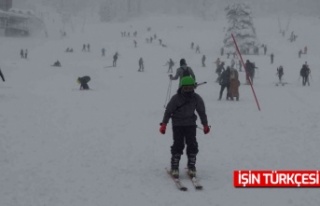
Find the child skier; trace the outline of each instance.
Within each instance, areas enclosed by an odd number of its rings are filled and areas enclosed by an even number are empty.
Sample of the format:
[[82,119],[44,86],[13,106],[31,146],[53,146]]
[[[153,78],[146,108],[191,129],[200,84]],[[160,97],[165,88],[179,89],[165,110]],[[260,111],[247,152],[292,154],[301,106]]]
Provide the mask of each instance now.
[[191,76],[187,76],[182,78],[180,82],[180,86],[177,92],[171,99],[168,103],[164,115],[160,128],[160,133],[165,134],[167,124],[170,118],[172,119],[173,140],[173,144],[171,147],[171,169],[170,174],[175,178],[179,178],[179,162],[186,143],[187,147],[186,152],[188,159],[188,174],[192,177],[196,177],[196,156],[198,152],[198,144],[196,138],[196,130],[197,126],[196,123],[197,117],[195,113],[196,110],[200,118],[201,123],[203,126],[203,131],[205,134],[209,133],[210,129],[208,125],[207,118],[204,101],[194,90],[196,85],[194,80]]

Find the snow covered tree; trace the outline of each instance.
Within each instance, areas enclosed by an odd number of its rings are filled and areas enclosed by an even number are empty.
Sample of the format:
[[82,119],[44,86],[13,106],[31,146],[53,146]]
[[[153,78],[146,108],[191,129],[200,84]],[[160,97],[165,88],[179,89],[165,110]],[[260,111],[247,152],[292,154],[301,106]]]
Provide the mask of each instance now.
[[234,43],[231,34],[233,34],[236,40],[240,50],[244,54],[257,54],[258,45],[257,38],[251,14],[251,9],[247,4],[241,3],[235,3],[230,5],[225,8],[226,14],[228,21],[229,26],[227,29],[224,40],[223,39],[224,47],[226,52],[231,52],[235,51],[234,47]]

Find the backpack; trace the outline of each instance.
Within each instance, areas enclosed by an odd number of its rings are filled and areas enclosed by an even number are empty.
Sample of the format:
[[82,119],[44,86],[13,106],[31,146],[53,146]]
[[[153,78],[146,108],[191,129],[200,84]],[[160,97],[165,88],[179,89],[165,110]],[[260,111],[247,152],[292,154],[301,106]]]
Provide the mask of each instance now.
[[189,68],[187,67],[181,67],[183,72],[182,75],[182,77],[188,76],[192,76],[191,75],[189,71]]

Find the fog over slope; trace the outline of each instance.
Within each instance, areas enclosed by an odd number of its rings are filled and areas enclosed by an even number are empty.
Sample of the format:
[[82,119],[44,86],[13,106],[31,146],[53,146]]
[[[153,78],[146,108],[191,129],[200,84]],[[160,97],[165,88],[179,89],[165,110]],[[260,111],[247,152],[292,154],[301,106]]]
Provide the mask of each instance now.
[[199,14],[205,11],[214,15],[223,14],[223,9],[229,4],[235,2],[245,2],[251,5],[253,11],[256,16],[261,15],[269,15],[279,14],[294,15],[298,14],[307,15],[317,15],[320,8],[320,0],[303,0],[305,1],[297,0],[196,0],[198,1],[190,0],[93,0],[89,1],[85,0],[13,0],[13,5],[16,7],[34,9],[36,5],[47,5],[55,8],[60,11],[75,13],[83,12],[85,10],[93,10],[98,9],[101,2],[110,2],[124,5],[126,6],[139,4],[141,7],[142,13],[156,12],[163,13],[175,13],[187,15],[192,15]]

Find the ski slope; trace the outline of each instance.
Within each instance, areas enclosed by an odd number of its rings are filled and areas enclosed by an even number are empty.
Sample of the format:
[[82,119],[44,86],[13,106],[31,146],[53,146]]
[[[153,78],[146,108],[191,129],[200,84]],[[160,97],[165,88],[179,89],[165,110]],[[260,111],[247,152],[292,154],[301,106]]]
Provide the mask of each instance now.
[[[216,77],[214,61],[218,58],[224,35],[225,20],[203,21],[190,17],[155,16],[123,23],[95,23],[75,26],[64,39],[59,37],[59,25],[49,25],[49,38],[0,38],[0,66],[6,78],[6,82],[0,82],[0,106],[0,206],[60,206],[151,205],[155,206],[172,205],[178,206],[199,205],[320,205],[318,189],[237,189],[233,187],[233,171],[243,169],[264,170],[318,169],[320,152],[319,93],[320,81],[319,62],[320,44],[318,36],[320,25],[319,19],[299,16],[293,17],[286,38],[280,35],[276,16],[254,19],[259,41],[268,45],[268,56],[244,56],[244,60],[249,59],[258,67],[254,81],[254,87],[261,109],[257,108],[250,86],[241,84],[240,89],[240,101],[218,101],[220,87],[215,81]],[[167,127],[166,135],[159,134],[159,124],[163,117],[166,94],[169,82],[166,63],[171,57],[178,64],[181,57],[194,69],[198,82],[207,81],[206,85],[197,88],[197,92],[202,96],[206,104],[208,120],[212,127],[208,136],[198,129],[199,154],[197,160],[198,176],[205,189],[200,192],[193,190],[191,183],[182,172],[183,183],[190,189],[187,193],[178,191],[164,170],[170,163],[170,147],[172,143],[171,125]],[[305,60],[309,64],[312,74],[311,87],[302,87],[299,71]],[[91,76],[90,91],[80,91],[75,79],[84,75]],[[282,87],[273,85],[277,81],[276,68],[281,64],[284,68],[284,81],[289,83]],[[155,34],[168,46],[162,48],[156,40],[149,45],[144,40]],[[29,48],[28,60],[19,58],[20,48]],[[105,68],[112,65],[112,57],[115,52],[120,52],[117,67]],[[290,43],[287,39],[292,29],[299,36],[296,42]],[[145,72],[137,72],[139,57],[144,59]],[[298,60],[298,51],[306,45],[309,53]],[[191,41],[200,46],[201,54],[196,54],[190,47]],[[82,44],[91,44],[91,52],[81,52]],[[206,68],[201,67],[202,54],[207,55]],[[178,89],[178,81],[173,81],[171,95]],[[61,62],[62,68],[50,67],[57,59]],[[131,31],[130,37],[121,37],[121,31]],[[275,62],[271,65],[269,55],[272,51],[275,55]],[[179,164],[182,171],[186,164],[185,155]],[[240,82],[245,83],[245,72],[240,72]],[[64,53],[66,47],[72,47],[75,53]],[[101,48],[106,47],[106,57],[101,56]],[[230,60],[223,55],[222,59],[228,65]],[[131,36],[134,31],[139,32],[136,39]],[[134,48],[133,39],[138,41],[138,47]]]

